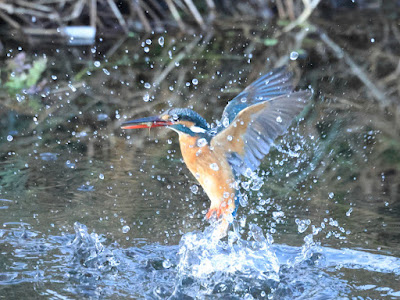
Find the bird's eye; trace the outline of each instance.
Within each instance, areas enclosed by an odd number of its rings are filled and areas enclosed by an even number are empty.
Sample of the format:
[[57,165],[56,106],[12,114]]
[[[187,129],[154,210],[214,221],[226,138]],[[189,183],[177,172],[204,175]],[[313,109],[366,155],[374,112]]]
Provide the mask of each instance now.
[[178,121],[179,120],[179,116],[175,114],[174,113],[171,117],[172,120],[174,121]]

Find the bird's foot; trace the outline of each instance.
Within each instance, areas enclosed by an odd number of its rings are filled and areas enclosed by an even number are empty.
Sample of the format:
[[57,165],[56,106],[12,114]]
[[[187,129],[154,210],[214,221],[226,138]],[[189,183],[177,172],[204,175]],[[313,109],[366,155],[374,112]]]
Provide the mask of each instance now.
[[227,216],[232,214],[234,210],[234,205],[232,204],[228,204],[228,203],[224,201],[218,206],[220,207],[210,207],[210,208],[206,215],[206,218],[209,219],[214,215],[216,216],[216,219],[218,219],[222,216]]

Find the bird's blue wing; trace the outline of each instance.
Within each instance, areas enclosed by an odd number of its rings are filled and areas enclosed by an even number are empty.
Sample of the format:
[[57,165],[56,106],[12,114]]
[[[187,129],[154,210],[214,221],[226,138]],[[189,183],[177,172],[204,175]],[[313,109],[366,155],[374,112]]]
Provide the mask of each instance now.
[[290,93],[293,89],[292,82],[292,73],[287,71],[286,67],[281,67],[273,70],[257,79],[257,80],[247,87],[233,99],[229,101],[223,112],[221,121],[222,127],[227,127],[234,119],[240,111],[254,104],[266,101],[278,96]]
[[293,120],[303,109],[312,95],[311,91],[305,90],[282,95],[260,103],[255,104],[244,109],[237,115],[228,127],[223,130],[211,139],[211,147],[215,149],[218,147],[226,153],[226,158],[234,171],[235,175],[248,175],[248,171],[255,171],[259,166],[261,161],[269,151],[277,137],[284,134],[291,124]]

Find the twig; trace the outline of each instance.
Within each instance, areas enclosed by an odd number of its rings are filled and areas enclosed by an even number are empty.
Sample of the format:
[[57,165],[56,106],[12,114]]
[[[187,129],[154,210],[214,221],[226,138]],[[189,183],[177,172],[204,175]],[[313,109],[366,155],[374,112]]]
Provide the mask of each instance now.
[[39,4],[40,3],[31,3],[21,0],[17,0],[16,3],[17,4],[21,6],[33,9],[38,10],[49,13],[53,11],[53,9],[47,6]]
[[142,1],[138,0],[134,0],[136,1],[132,1],[131,3],[135,8],[139,17],[144,27],[146,32],[151,32],[152,30],[151,26],[144,13],[141,7],[140,2]]
[[185,51],[180,52],[173,61],[171,61],[168,65],[155,80],[154,82],[154,86],[157,87],[166,77],[175,67],[175,64],[179,62],[184,58],[188,55],[187,54],[191,52],[192,50],[198,43],[201,39],[199,36],[197,39],[196,39],[185,48]]
[[43,5],[48,4],[61,4],[61,2],[64,6],[65,4],[65,2],[73,2],[77,0],[40,0],[37,2]]
[[283,30],[283,32],[287,32],[290,31],[299,25],[305,22],[310,16],[313,11],[317,6],[319,4],[320,0],[312,0],[312,2],[309,1],[311,0],[303,0],[304,5],[305,7],[303,11],[297,19],[286,26]]
[[207,6],[213,11],[215,11],[216,7],[214,1],[212,0],[206,0]]
[[127,38],[128,37],[124,35],[119,39],[114,44],[107,52],[106,57],[109,58],[115,53],[126,40]]
[[8,23],[13,27],[16,29],[20,29],[20,27],[19,23],[12,19],[12,18],[5,14],[1,11],[0,12],[0,18],[2,19]]
[[216,8],[215,4],[213,0],[206,0],[207,5],[210,10],[208,18],[208,21],[211,21],[215,19],[216,15]]
[[63,21],[69,21],[73,20],[77,18],[81,15],[85,2],[85,0],[80,0],[77,2],[76,3],[72,12],[70,15],[63,18]]
[[380,102],[384,106],[388,106],[391,102],[379,88],[369,79],[367,74],[362,70],[347,53],[332,40],[328,36],[328,35],[320,30],[319,35],[321,39],[332,51],[338,59],[343,59],[350,68],[353,74],[356,75],[371,92],[374,98]]
[[396,68],[393,72],[389,74],[379,81],[386,83],[384,84],[387,84],[393,81],[394,82],[398,82],[398,78],[400,77],[400,60],[399,60]]
[[[307,36],[309,34],[309,30],[305,29],[307,28],[303,28],[298,32],[296,33],[295,38],[295,42],[293,46],[291,46],[291,49],[300,49],[304,40]],[[286,65],[288,64],[289,58],[290,57],[289,53],[286,55],[284,55],[279,58],[276,62],[275,65],[276,67]]]
[[278,13],[278,15],[280,19],[285,19],[286,17],[286,13],[284,9],[284,7],[282,1],[283,0],[276,0],[276,6]]
[[26,28],[22,28],[23,33],[29,35],[41,35],[46,36],[55,35],[59,35],[59,31],[56,29],[45,29],[41,28],[25,27]]
[[[155,1],[149,0],[147,1],[141,1],[142,11],[145,11],[146,13],[155,25],[156,29],[158,29],[158,30],[163,27],[161,20],[159,16],[160,11],[157,9],[160,9],[159,5]],[[147,22],[147,20],[149,18],[145,18]],[[152,27],[149,24],[150,28]],[[147,3],[150,2],[152,3]],[[152,29],[151,32],[153,31]]]
[[97,1],[95,0],[90,0],[90,24],[92,28],[96,28],[97,10]]
[[126,23],[121,13],[113,0],[107,0],[108,3],[111,9],[118,20],[119,23],[126,33],[129,33],[129,31]]
[[162,3],[157,0],[149,0],[145,2],[150,2],[148,3],[142,3],[147,5],[145,6],[148,7],[149,5],[149,4],[153,7],[156,12],[156,14],[161,15],[165,12],[165,9],[159,4]]
[[196,20],[196,21],[200,26],[203,29],[205,29],[204,23],[203,19],[201,15],[194,4],[192,0],[184,0],[189,9]]
[[295,20],[295,16],[293,0],[286,0],[286,5],[288,14],[291,21]]
[[0,10],[4,10],[5,11],[9,14],[29,15],[37,17],[49,19],[53,20],[56,16],[52,12],[51,14],[37,11],[32,9],[28,9],[19,7],[15,7],[12,5],[0,2]]
[[[154,86],[157,87],[166,77],[175,67],[175,64],[180,61],[187,56],[187,54],[192,52],[192,51],[202,38],[201,36],[194,40],[188,45],[186,46],[184,51],[180,52],[175,59],[168,64],[168,65],[154,81]],[[205,41],[209,40],[213,36],[213,32],[211,30],[204,39]],[[205,43],[201,46],[204,47],[206,43]]]
[[185,31],[185,28],[184,23],[183,23],[178,11],[172,0],[166,0],[168,6],[174,19],[175,19],[178,24],[179,28],[183,31]]

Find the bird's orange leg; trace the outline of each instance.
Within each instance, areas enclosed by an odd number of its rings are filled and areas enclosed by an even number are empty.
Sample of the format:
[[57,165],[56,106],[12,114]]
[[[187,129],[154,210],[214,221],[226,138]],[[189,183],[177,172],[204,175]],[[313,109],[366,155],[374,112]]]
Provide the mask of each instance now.
[[212,207],[212,205],[206,215],[206,218],[209,219],[215,214],[217,219],[219,219],[221,216],[231,214],[233,213],[235,207],[234,202],[232,199],[228,199],[230,200],[222,201],[218,207]]

